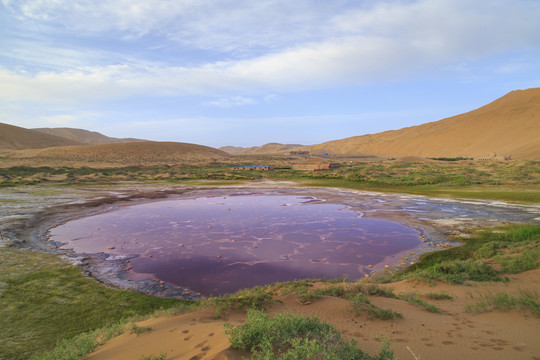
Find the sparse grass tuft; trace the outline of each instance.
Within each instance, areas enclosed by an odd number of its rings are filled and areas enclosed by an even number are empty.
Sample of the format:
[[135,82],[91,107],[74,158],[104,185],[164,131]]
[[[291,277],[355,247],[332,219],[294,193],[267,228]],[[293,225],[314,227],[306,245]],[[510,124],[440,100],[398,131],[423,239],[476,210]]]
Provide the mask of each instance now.
[[421,307],[431,312],[436,313],[441,313],[440,309],[434,305],[430,304],[425,301],[418,298],[418,294],[417,294],[413,292],[410,292],[399,296],[399,298],[413,305]]
[[145,332],[151,331],[152,328],[149,326],[138,326],[137,324],[133,323],[132,322],[129,326],[130,333],[134,333],[138,335],[139,335]]
[[227,294],[220,297],[209,298],[203,302],[202,306],[214,306],[216,309],[215,318],[220,318],[225,311],[245,309],[264,309],[266,305],[272,303],[274,292],[270,287],[257,286],[250,289],[243,289],[233,294]]
[[475,313],[494,311],[508,311],[514,309],[518,309],[521,311],[530,311],[535,317],[540,317],[540,298],[537,292],[529,291],[520,291],[519,297],[514,296],[506,293],[499,293],[489,294],[479,301],[473,304],[468,305],[464,308],[466,312]]
[[156,356],[157,355],[153,355],[143,356],[139,359],[142,360],[166,360],[167,356],[167,354],[163,352]]
[[428,298],[435,300],[453,300],[453,297],[445,291],[441,291],[436,293],[434,292],[432,292],[425,294]]

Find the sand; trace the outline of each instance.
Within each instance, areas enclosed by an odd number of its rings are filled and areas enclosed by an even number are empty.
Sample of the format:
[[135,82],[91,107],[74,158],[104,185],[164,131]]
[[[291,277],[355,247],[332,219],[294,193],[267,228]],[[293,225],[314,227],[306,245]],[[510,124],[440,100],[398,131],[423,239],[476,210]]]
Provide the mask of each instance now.
[[[292,295],[277,298],[283,302],[272,305],[268,310],[270,314],[284,311],[317,317],[335,326],[348,339],[356,339],[360,348],[371,354],[377,353],[380,346],[380,337],[385,336],[391,343],[391,347],[397,358],[406,359],[455,359],[495,360],[500,359],[540,359],[540,319],[528,313],[515,310],[506,312],[494,311],[485,313],[473,314],[463,311],[466,305],[476,302],[489,293],[501,292],[518,295],[520,290],[537,290],[540,285],[540,270],[535,270],[512,276],[510,283],[472,283],[468,285],[451,285],[439,283],[434,286],[416,283],[402,282],[388,285],[398,294],[415,292],[421,295],[431,292],[445,291],[453,296],[454,300],[425,300],[439,307],[444,312],[438,315],[400,300],[370,296],[372,304],[399,312],[405,317],[398,320],[368,320],[366,313],[355,318],[347,300],[331,297],[324,297],[309,305],[301,305]],[[176,316],[151,319],[137,324],[141,326],[150,326],[151,330],[138,335],[132,333],[125,334],[111,340],[86,359],[92,360],[135,359],[150,355],[167,354],[167,359],[240,359],[247,354],[230,349],[223,325],[226,321],[236,325],[246,320],[244,312],[230,312],[220,319],[213,319],[213,308]]]
[[357,136],[301,148],[316,154],[324,153],[337,154],[368,154],[392,157],[419,156],[424,157],[472,157],[476,159],[501,159],[508,155],[513,159],[540,159],[540,92],[540,88],[513,91],[487,105],[472,111],[445,119],[416,126],[369,135]]

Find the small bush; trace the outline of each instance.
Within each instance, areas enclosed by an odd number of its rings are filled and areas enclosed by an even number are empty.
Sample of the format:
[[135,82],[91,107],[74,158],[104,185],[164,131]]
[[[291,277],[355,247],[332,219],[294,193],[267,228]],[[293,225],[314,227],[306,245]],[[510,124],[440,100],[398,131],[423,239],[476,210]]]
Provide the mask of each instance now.
[[130,333],[134,333],[138,335],[139,335],[145,332],[151,331],[152,328],[149,326],[139,326],[134,323],[131,323],[129,327]]
[[225,324],[226,332],[229,336],[232,347],[243,351],[250,351],[255,359],[273,360],[278,359],[303,360],[314,359],[343,360],[352,359],[367,360],[373,359],[384,360],[390,360],[395,358],[387,343],[383,345],[379,354],[374,357],[359,350],[354,341],[349,342],[345,341],[334,327],[321,321],[315,317],[305,317],[283,313],[279,313],[271,320],[267,314],[253,310],[248,310],[248,320],[242,325],[235,327],[229,324]]
[[227,294],[220,297],[207,299],[207,305],[214,306],[216,307],[216,311],[215,318],[220,318],[222,313],[228,310],[251,309],[263,309],[266,304],[273,302],[273,292],[267,288],[260,286],[253,287],[255,288],[241,290],[233,294]]
[[409,278],[415,278],[429,281],[432,280],[438,280],[453,284],[462,284],[466,281],[470,280],[475,281],[500,281],[502,280],[498,274],[498,272],[484,262],[475,260],[455,260],[453,261],[447,261],[439,264],[435,264],[430,267],[417,271],[409,276]]
[[436,300],[453,300],[453,298],[451,295],[444,291],[440,291],[442,292],[434,293],[427,293],[426,296],[431,299]]

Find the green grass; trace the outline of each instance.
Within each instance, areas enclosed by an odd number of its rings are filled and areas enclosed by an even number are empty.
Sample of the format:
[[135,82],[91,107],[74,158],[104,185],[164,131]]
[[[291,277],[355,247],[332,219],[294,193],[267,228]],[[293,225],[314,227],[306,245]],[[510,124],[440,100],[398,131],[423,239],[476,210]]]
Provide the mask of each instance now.
[[430,304],[425,301],[418,298],[418,294],[417,294],[413,292],[409,292],[411,293],[404,294],[398,297],[401,299],[411,304],[425,309],[431,312],[436,313],[441,313],[441,310],[434,305]]
[[[99,346],[104,344],[109,340],[126,332],[127,328],[125,322],[120,321],[118,322],[95,330],[82,333],[72,338],[66,339],[60,339],[53,350],[43,352],[39,351],[30,356],[30,360],[77,360],[82,359],[87,355],[93,351]],[[22,356],[22,353],[20,358],[27,358],[27,356]]]
[[183,306],[191,307],[191,303],[173,299],[162,299],[133,292],[117,290],[106,287],[94,280],[84,276],[79,268],[66,264],[53,255],[7,248],[0,248],[0,259],[0,326],[2,333],[0,340],[0,357],[10,359],[25,359],[33,354],[52,350],[59,341],[70,339],[82,333],[91,331],[116,323],[122,319],[147,314],[151,314],[157,310]]
[[505,293],[495,293],[489,294],[479,301],[475,303],[466,306],[465,311],[472,313],[477,313],[495,311],[507,311],[515,309],[525,312],[530,312],[536,317],[540,317],[540,298],[537,292],[529,291],[520,291],[519,296],[515,296]]
[[265,309],[265,306],[272,303],[274,292],[270,286],[258,286],[248,289],[243,289],[233,294],[228,294],[217,297],[210,298],[201,302],[201,306],[212,306],[216,308],[215,318],[220,318],[223,313],[230,310],[253,309]]
[[272,319],[265,313],[248,309],[248,320],[242,325],[235,327],[229,324],[224,325],[231,344],[234,349],[251,352],[253,359],[269,360],[278,359],[303,360],[313,359],[344,360],[394,359],[393,353],[389,348],[389,343],[384,343],[379,354],[372,356],[360,350],[354,341],[346,342],[334,327],[321,321],[316,317],[306,317],[284,313],[279,313]]
[[403,318],[402,314],[401,314],[390,309],[386,309],[378,307],[372,304],[371,303],[367,295],[361,292],[357,293],[352,293],[347,296],[347,298],[351,303],[352,310],[354,315],[357,316],[361,315],[364,311],[368,313],[368,318],[371,319],[374,317],[378,318],[382,320],[395,320]]
[[453,297],[445,291],[441,291],[436,293],[434,292],[426,293],[425,296],[431,299],[436,300],[453,300]]
[[[109,183],[119,181],[161,181],[201,185],[210,180],[220,185],[230,185],[248,181],[264,179],[294,181],[306,186],[338,187],[365,190],[414,194],[438,197],[485,199],[524,203],[540,203],[540,161],[483,162],[465,161],[444,161],[425,163],[407,163],[395,161],[357,163],[353,166],[344,166],[330,171],[316,172],[288,170],[262,171],[231,170],[232,165],[245,165],[260,161],[270,165],[283,166],[290,160],[268,157],[263,160],[255,157],[230,158],[229,163],[214,163],[201,167],[189,166],[189,164],[144,166],[134,166],[99,169],[84,167],[77,168],[61,167],[31,167],[19,166],[7,168],[0,168],[0,186],[14,186],[18,184],[36,184],[42,182],[53,183],[82,184]],[[65,175],[61,180],[55,179],[56,175]]]
[[130,333],[134,333],[137,335],[139,335],[143,333],[151,331],[152,328],[148,326],[138,326],[138,325],[134,323],[130,323],[129,326]]
[[[502,281],[504,273],[517,273],[536,268],[540,265],[540,226],[534,225],[515,225],[495,229],[476,231],[471,238],[462,239],[463,245],[456,247],[423,255],[418,262],[402,273],[379,277],[380,282],[390,282],[400,280],[419,280],[429,282],[438,280],[453,284],[462,284],[468,281]],[[501,265],[502,271],[496,271],[492,265]]]

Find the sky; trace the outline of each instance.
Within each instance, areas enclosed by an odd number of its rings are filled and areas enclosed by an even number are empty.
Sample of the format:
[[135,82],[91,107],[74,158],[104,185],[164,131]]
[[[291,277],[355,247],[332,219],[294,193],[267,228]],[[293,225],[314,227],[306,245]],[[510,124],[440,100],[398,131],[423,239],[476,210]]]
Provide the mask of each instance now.
[[109,136],[195,143],[210,146],[256,146],[271,142],[306,145],[422,124],[473,110],[494,100],[513,90],[540,87],[540,0],[262,0],[250,1],[228,0],[0,0],[0,122],[27,128],[50,127],[69,127],[97,131]]

